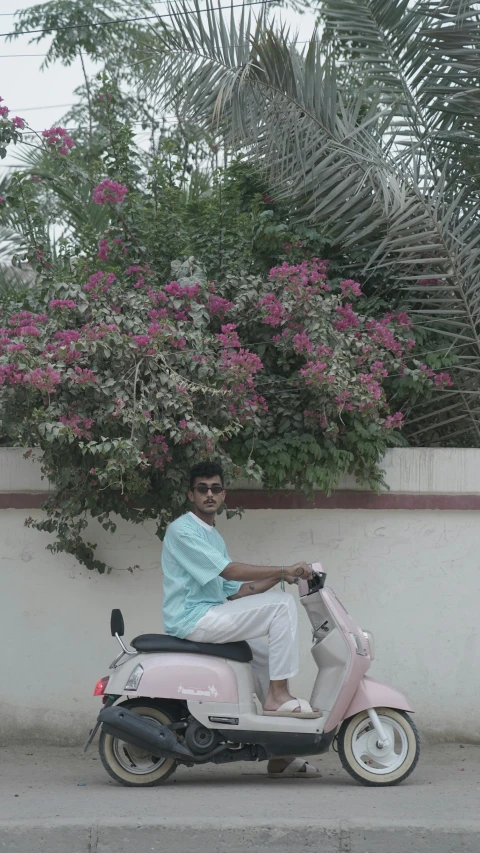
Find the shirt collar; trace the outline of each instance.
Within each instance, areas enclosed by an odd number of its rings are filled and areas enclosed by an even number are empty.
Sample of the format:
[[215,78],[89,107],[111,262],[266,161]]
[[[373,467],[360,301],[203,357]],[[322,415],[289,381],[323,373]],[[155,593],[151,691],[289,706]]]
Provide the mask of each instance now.
[[208,524],[201,519],[194,513],[191,511],[189,511],[188,514],[190,516],[202,527],[210,531],[214,530],[213,526]]

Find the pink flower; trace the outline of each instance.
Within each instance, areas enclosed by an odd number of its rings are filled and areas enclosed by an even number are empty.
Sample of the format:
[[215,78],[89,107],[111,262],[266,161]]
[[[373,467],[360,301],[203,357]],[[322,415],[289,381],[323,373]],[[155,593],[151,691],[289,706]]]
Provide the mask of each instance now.
[[280,326],[286,317],[286,311],[274,293],[270,293],[260,299],[258,305],[266,309],[266,313],[262,323],[270,325],[273,327]]
[[0,365],[0,386],[6,383],[10,385],[18,385],[24,382],[25,374],[18,369],[18,365],[12,363],[7,365]]
[[0,195],[0,204],[3,204],[5,201],[5,197],[4,197]]
[[55,308],[76,309],[77,307],[76,303],[70,299],[52,299],[49,303],[49,308]]
[[107,237],[98,242],[98,252],[97,257],[101,260],[107,260],[109,256],[110,252],[110,248],[109,243]]
[[324,430],[328,425],[327,419],[324,414],[317,413],[311,410],[304,410],[303,414],[305,419],[307,423],[314,427],[319,427]]
[[89,369],[84,369],[77,366],[74,369],[73,373],[70,373],[69,377],[73,383],[80,385],[92,384],[98,381],[98,377],[93,370]]
[[304,353],[312,353],[314,348],[314,347],[308,336],[305,332],[301,332],[303,333],[298,333],[294,336],[292,341],[294,350],[299,354]]
[[423,286],[436,286],[438,283],[439,279],[437,278],[422,278],[418,280],[418,283]]
[[356,378],[357,383],[363,385],[368,394],[373,400],[377,401],[383,397],[383,391],[382,387],[378,381],[373,378],[372,374],[360,373]]
[[429,378],[433,378],[435,375],[433,369],[424,364],[420,364],[422,365],[419,365],[419,370],[423,373]]
[[308,361],[305,368],[304,368],[299,371],[299,375],[303,377],[306,385],[311,385],[318,382],[323,383],[325,380],[325,371],[327,367],[326,362],[315,361]]
[[74,147],[75,144],[73,139],[67,135],[66,129],[60,126],[57,126],[43,131],[42,134],[46,142],[52,149],[57,151],[63,155],[67,154],[70,149]]
[[23,330],[24,327],[28,327],[46,323],[48,318],[46,314],[34,314],[28,311],[21,311],[11,316],[8,322],[10,326],[19,327]]
[[114,283],[116,279],[115,275],[112,273],[108,273],[100,271],[99,272],[92,274],[89,278],[87,283],[83,286],[82,290],[85,292],[90,292],[95,300],[100,294],[108,291],[110,285]]
[[150,437],[150,449],[147,458],[151,465],[156,469],[163,470],[168,462],[172,462],[172,458],[169,452],[169,448],[164,435]]
[[219,341],[222,347],[241,347],[241,343],[238,337],[237,328],[236,324],[221,325],[221,334],[216,334],[215,338],[216,337]]
[[151,339],[149,335],[135,335],[131,337],[133,338],[132,339],[139,347],[143,347],[147,346],[151,344]]
[[[70,410],[67,414],[60,416],[59,421],[65,426],[69,427],[77,437],[89,440],[91,437],[90,429],[94,422],[93,418],[86,418],[81,416],[75,412]],[[90,469],[90,473],[96,473],[96,469]]]
[[342,319],[333,322],[333,326],[339,331],[343,331],[349,328],[357,328],[360,324],[359,317],[353,310],[351,303],[347,303],[344,307],[340,306],[336,308],[336,313],[340,315]]
[[388,429],[400,429],[403,425],[404,415],[400,412],[396,412],[393,416],[391,415],[387,416],[385,423],[385,427]]
[[186,344],[186,340],[183,336],[176,338],[172,335],[169,339],[169,343],[175,348],[183,350],[185,348]]
[[347,403],[351,396],[350,392],[348,390],[344,390],[334,398],[334,399],[338,406],[344,407],[346,403]]
[[406,312],[400,312],[391,316],[391,321],[396,323],[401,326],[410,329],[412,326],[412,322]]
[[402,354],[402,342],[396,338],[392,329],[388,328],[388,324],[392,319],[391,315],[386,314],[381,321],[371,320],[366,321],[365,326],[367,333],[372,340],[389,350],[398,356]]
[[168,295],[176,297],[191,299],[195,298],[200,293],[200,287],[198,283],[193,283],[195,284],[181,286],[177,281],[173,281],[164,286],[164,290]]
[[92,196],[94,203],[99,204],[119,204],[123,202],[128,192],[128,188],[124,185],[117,182],[105,179],[94,188]]
[[377,360],[371,366],[371,371],[372,375],[378,378],[386,378],[388,375],[388,371],[385,369],[383,361]]
[[11,344],[6,346],[6,350],[9,352],[16,352],[21,351],[26,349],[26,345],[22,343],[18,343],[14,344]]
[[358,297],[363,295],[360,284],[352,280],[344,280],[339,283],[342,291],[343,296]]
[[68,329],[55,332],[54,338],[59,341],[59,344],[63,346],[68,345],[77,341],[81,336],[80,331],[72,330]]
[[21,336],[40,337],[40,332],[36,326],[21,326],[18,330],[18,335]]
[[48,393],[52,393],[56,390],[56,386],[61,383],[61,376],[59,372],[54,370],[49,365],[45,369],[37,368],[24,375],[24,383],[30,385],[38,390]]
[[207,304],[207,309],[211,316],[219,316],[222,320],[227,313],[234,308],[234,304],[228,300],[222,297],[214,295],[210,295]]
[[22,129],[24,128],[25,124],[24,120],[20,117],[19,116],[15,116],[12,120],[12,127],[15,128]]
[[0,118],[4,118],[8,115],[9,111],[8,107],[4,106],[0,106]]
[[437,387],[443,388],[452,387],[454,384],[451,377],[448,373],[440,373],[435,376],[434,382]]

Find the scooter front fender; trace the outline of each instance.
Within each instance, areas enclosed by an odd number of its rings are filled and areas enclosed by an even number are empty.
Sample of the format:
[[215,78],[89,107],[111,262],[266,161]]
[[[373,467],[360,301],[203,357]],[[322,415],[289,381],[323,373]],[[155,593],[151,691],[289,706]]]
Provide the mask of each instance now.
[[344,719],[347,719],[362,711],[372,708],[384,707],[413,712],[413,710],[407,698],[399,691],[368,676],[364,676],[360,682],[351,702],[344,714]]

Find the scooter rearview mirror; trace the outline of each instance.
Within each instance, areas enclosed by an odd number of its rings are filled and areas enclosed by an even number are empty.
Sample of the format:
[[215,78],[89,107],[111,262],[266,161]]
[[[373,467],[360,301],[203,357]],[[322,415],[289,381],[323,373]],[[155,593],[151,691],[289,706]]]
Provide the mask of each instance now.
[[111,635],[114,636],[117,634],[121,637],[124,635],[124,622],[122,614],[120,609],[112,609],[110,625],[111,629]]

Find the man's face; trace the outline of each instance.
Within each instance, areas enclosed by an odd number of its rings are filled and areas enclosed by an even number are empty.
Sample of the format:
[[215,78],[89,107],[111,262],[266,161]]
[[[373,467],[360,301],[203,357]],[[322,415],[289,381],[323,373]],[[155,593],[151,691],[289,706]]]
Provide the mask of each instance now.
[[209,478],[205,477],[196,477],[193,488],[188,494],[189,499],[200,514],[209,515],[214,515],[220,507],[225,498],[226,493],[219,476],[217,475]]

